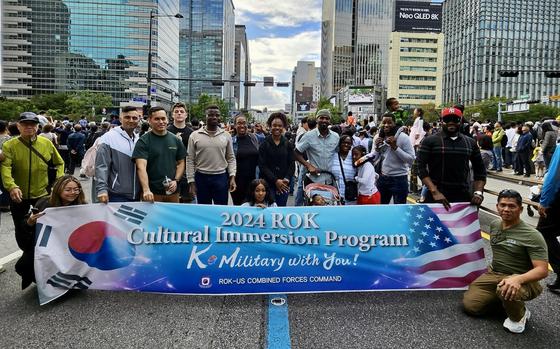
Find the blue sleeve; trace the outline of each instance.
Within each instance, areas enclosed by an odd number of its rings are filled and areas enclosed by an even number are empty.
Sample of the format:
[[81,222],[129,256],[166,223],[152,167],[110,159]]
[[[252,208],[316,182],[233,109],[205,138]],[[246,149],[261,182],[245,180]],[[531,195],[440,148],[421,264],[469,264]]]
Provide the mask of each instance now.
[[552,158],[547,174],[546,174],[544,183],[542,188],[540,202],[541,206],[546,207],[550,207],[558,195],[560,188],[560,147],[557,146]]

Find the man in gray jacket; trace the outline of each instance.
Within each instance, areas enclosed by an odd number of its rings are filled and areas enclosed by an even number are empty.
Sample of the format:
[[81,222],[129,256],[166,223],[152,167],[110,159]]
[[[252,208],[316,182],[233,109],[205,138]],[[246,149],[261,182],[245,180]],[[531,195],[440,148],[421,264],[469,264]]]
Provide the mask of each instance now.
[[134,132],[138,125],[140,120],[140,115],[136,107],[128,106],[123,108],[120,118],[121,125],[112,129],[100,138],[96,155],[95,168],[96,189],[98,200],[103,203],[112,202],[125,202],[138,200],[138,183],[135,164],[131,158],[136,143],[139,137]]

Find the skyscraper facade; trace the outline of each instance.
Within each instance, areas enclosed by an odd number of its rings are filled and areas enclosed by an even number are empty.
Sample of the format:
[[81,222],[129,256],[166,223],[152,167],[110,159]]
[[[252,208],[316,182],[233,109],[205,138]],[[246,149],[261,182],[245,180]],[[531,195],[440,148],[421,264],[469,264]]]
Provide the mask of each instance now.
[[532,99],[536,99],[547,96],[560,94],[560,84],[558,79],[546,78],[542,72],[523,72],[516,78],[505,78],[498,75],[498,70],[560,70],[560,8],[557,0],[536,0],[532,1],[514,0],[447,0],[444,4],[443,30],[446,42],[445,47],[443,95],[444,102],[458,102],[469,104],[495,96],[515,98],[525,95]]
[[153,61],[152,70],[153,84],[152,95],[156,103],[170,104],[178,91],[178,82],[164,79],[177,77],[179,19],[168,16],[179,12],[179,0],[108,1],[15,0],[0,0],[2,4],[2,82],[0,86],[3,97],[24,98],[38,94],[89,90],[111,94],[115,106],[132,100],[145,101],[147,93],[147,65],[148,59],[150,10],[153,14],[152,43]]
[[392,30],[392,21],[394,10],[394,0],[324,0],[322,11],[321,78],[321,95],[329,97],[347,85],[386,85],[387,79],[389,43],[389,36]]
[[291,114],[295,116],[296,120],[299,120],[308,114],[316,111],[319,98],[318,90],[319,90],[320,83],[318,71],[320,68],[315,67],[315,62],[311,61],[298,61],[292,73],[292,83]]
[[235,80],[240,81],[235,83],[234,88],[234,96],[236,103],[237,109],[250,109],[250,87],[243,84],[251,80],[251,65],[246,31],[246,27],[243,25],[236,25],[235,28],[235,71],[234,69]]
[[213,86],[209,80],[235,80],[234,62],[235,48],[235,37],[234,6],[232,0],[180,0],[180,12],[185,16],[185,20],[181,22],[179,41],[180,50],[179,69],[179,76],[189,80],[181,80],[179,86],[180,98],[189,103],[197,101],[199,96],[203,93],[223,98],[231,104],[234,99],[232,83],[227,82],[222,86]]

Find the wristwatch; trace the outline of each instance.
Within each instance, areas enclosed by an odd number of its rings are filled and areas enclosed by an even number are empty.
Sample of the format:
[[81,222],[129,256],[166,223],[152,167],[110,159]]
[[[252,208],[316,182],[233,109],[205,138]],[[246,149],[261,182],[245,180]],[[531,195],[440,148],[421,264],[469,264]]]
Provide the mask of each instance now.
[[483,192],[481,191],[474,191],[474,192],[473,194],[477,196],[483,197]]

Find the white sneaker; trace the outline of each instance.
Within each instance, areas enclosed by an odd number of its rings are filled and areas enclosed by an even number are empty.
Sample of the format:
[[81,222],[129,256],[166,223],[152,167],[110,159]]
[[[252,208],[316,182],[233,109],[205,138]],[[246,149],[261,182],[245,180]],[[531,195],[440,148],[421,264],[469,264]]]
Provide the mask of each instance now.
[[531,315],[530,311],[526,308],[525,309],[525,313],[523,317],[519,322],[515,322],[510,319],[509,317],[504,321],[503,326],[505,328],[509,331],[513,333],[520,333],[524,332],[526,323],[528,319],[529,319]]

